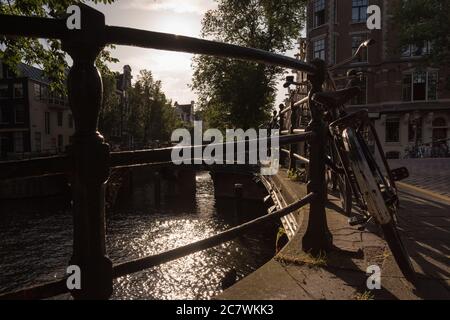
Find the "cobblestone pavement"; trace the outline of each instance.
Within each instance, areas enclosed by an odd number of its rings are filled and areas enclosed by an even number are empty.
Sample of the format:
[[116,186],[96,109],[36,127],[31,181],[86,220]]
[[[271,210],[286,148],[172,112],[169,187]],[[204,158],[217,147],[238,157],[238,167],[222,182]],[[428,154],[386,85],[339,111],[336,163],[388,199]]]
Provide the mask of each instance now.
[[431,158],[429,159],[413,159],[389,160],[389,163],[392,169],[400,167],[407,167],[410,173],[410,177],[402,181],[402,182],[424,189],[449,197],[450,197],[450,158]]
[[[307,218],[308,206],[301,209],[300,230],[277,257],[221,294],[217,299],[247,299],[278,300],[282,299],[299,300],[307,299],[318,300],[345,300],[360,299],[369,293],[369,298],[394,300],[439,299],[450,300],[450,202],[441,197],[422,192],[413,187],[401,186],[400,191],[399,231],[411,257],[417,278],[415,286],[405,280],[376,225],[368,225],[368,229],[362,231],[348,225],[347,218],[338,206],[338,201],[331,199],[326,211],[329,230],[333,236],[334,249],[327,253],[325,266],[318,264],[317,260],[304,258],[305,254],[301,249],[303,236],[308,224]],[[282,190],[283,198],[289,203],[296,201],[307,193],[304,185],[290,181],[285,171],[281,171],[272,181]],[[367,290],[367,266],[378,265],[382,271],[382,289],[371,291]]]

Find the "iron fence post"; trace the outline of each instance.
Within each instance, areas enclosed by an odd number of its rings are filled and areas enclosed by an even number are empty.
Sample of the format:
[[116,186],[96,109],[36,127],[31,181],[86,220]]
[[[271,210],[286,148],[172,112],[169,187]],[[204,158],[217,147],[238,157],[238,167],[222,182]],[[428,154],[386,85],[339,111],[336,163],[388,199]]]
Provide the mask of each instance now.
[[70,36],[62,42],[64,50],[69,53],[73,60],[73,64],[68,76],[68,91],[70,106],[74,117],[75,131],[71,152],[73,161],[72,185],[74,230],[73,247],[73,253],[70,264],[79,266],[81,271],[81,289],[70,291],[76,299],[108,299],[112,292],[112,261],[106,256],[105,233],[105,183],[109,176],[109,159],[110,153],[109,146],[97,130],[99,110],[101,106],[103,90],[101,76],[95,65],[97,56],[105,45],[97,37],[105,28],[105,19],[103,14],[87,6],[80,4],[81,12],[81,30],[71,31]]
[[[297,118],[297,114],[295,106],[294,98],[291,94],[290,100],[289,98],[291,111],[290,112],[290,124],[289,133],[292,134],[294,133],[296,118]],[[295,171],[296,169],[296,160],[294,156],[294,154],[297,150],[297,146],[296,144],[293,144],[289,145],[289,170],[291,171]]]
[[312,131],[314,134],[309,142],[310,147],[309,181],[307,186],[308,192],[312,192],[316,195],[310,204],[310,208],[307,229],[302,240],[302,247],[305,252],[310,252],[313,254],[317,254],[328,251],[332,246],[332,236],[328,228],[325,208],[327,200],[326,184],[325,179],[325,164],[326,150],[327,128],[323,118],[323,114],[318,105],[311,100],[314,93],[322,91],[322,86],[325,79],[326,66],[324,61],[317,59],[311,62],[316,66],[318,70],[317,74],[309,77],[313,87],[309,93],[309,103],[312,119],[308,126],[307,131]]
[[[280,104],[279,107],[280,111],[279,112],[279,132],[281,136],[281,133],[284,129],[284,116],[283,111],[285,107],[284,104]],[[280,165],[284,165],[285,157],[284,152],[281,152],[281,149],[280,152]]]

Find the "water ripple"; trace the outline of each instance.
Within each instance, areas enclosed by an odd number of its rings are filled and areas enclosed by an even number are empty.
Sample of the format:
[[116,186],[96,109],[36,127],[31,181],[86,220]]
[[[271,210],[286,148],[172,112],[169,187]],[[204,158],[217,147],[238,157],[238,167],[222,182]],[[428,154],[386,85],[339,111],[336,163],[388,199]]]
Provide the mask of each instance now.
[[[239,278],[244,277],[270,259],[273,253],[273,237],[276,228],[266,226],[236,240],[144,271],[129,275],[114,280],[114,288],[113,299],[209,299],[222,291],[221,282],[223,278],[231,269],[235,269]],[[194,212],[184,212],[187,208],[181,207],[176,209],[163,206],[159,211],[143,212],[133,209],[133,202],[147,203],[146,199],[140,199],[149,195],[145,188],[136,190],[139,197],[132,195],[126,210],[107,217],[107,248],[110,258],[116,263],[159,253],[203,239],[227,229],[233,224],[225,214],[219,212],[218,208],[232,210],[233,206],[232,202],[218,206],[213,194],[213,186],[208,174],[202,173],[197,176],[197,189]],[[19,214],[10,211],[0,214],[0,292],[6,292],[60,278],[64,273],[65,267],[70,259],[72,247],[72,218],[68,212],[46,212]],[[253,217],[263,212],[252,212]]]

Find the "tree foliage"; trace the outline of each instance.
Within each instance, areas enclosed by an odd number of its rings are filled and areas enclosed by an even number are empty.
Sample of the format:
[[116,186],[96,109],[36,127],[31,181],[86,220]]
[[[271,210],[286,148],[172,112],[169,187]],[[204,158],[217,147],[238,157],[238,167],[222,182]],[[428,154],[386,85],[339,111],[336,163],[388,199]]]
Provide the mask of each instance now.
[[[170,141],[172,130],[184,126],[180,119],[175,113],[170,101],[163,92],[161,86],[161,81],[154,79],[152,73],[147,70],[141,70],[134,85],[128,89],[129,103],[129,111],[124,113],[123,119],[125,127],[128,133],[132,135],[137,143],[144,145],[148,145],[151,141]],[[120,106],[120,98],[115,92],[116,78],[119,74],[107,74],[103,76],[104,92],[103,106],[100,115],[99,125],[100,131],[109,136],[114,128],[119,128],[122,115],[122,110]]]
[[[64,82],[68,66],[66,53],[62,50],[60,41],[50,39],[46,40],[42,40],[18,37],[10,37],[0,36],[0,59],[9,66],[12,70],[16,70],[18,64],[21,62],[31,65],[36,65],[43,69],[46,75],[51,81],[51,90],[65,91],[65,87]],[[58,18],[66,15],[66,10],[69,6],[77,3],[84,2],[111,4],[115,0],[91,0],[87,1],[71,0],[0,0],[0,14],[4,14],[41,17],[54,18]],[[108,50],[103,50],[96,62],[102,73],[108,73],[109,70],[106,64],[109,62],[117,62],[118,60],[112,57]],[[112,45],[109,49],[113,49]]]
[[428,61],[432,63],[441,65],[450,63],[450,2],[439,0],[409,0],[407,1],[399,1],[395,9],[393,20],[395,25],[399,27],[399,42],[400,46],[412,44],[421,47],[425,41],[430,41],[432,49]]
[[[280,68],[253,63],[228,59],[219,59],[206,56],[196,56],[193,60],[194,71],[192,88],[197,92],[199,99],[198,103],[204,119],[209,127],[214,127],[222,129],[232,127],[248,128],[257,126],[268,118],[275,100],[277,79],[282,72]],[[293,47],[294,41],[298,39],[305,21],[306,0],[217,0],[219,8],[206,12],[202,22],[202,37],[243,46],[257,48],[272,52],[283,53]]]
[[162,90],[160,80],[155,80],[151,72],[146,70],[141,70],[135,84],[130,93],[131,116],[129,120],[129,127],[134,127],[135,135],[140,137],[144,144],[154,140],[169,141],[173,130],[177,127],[182,126],[181,121],[175,114],[171,104]]

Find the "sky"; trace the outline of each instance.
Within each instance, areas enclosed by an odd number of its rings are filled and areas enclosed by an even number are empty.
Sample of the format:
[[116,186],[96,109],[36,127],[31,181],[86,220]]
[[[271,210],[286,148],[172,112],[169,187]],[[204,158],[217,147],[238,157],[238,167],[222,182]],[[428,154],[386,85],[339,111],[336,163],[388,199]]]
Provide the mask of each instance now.
[[[180,35],[196,37],[200,36],[202,18],[205,12],[216,7],[216,3],[212,0],[117,0],[111,5],[98,4],[94,6],[105,14],[107,24],[109,25],[129,27],[153,31],[172,33]],[[144,49],[132,47],[119,46],[113,52],[113,56],[119,59],[119,63],[110,66],[113,71],[122,71],[123,65],[131,65],[135,81],[139,70],[146,69],[152,71],[155,79],[162,81],[162,88],[168,98],[181,104],[186,104],[196,100],[196,95],[188,86],[191,82],[193,71],[191,64],[192,54]],[[280,82],[276,103],[277,107],[285,97],[285,90]],[[294,52],[290,51],[286,55],[293,56]]]

